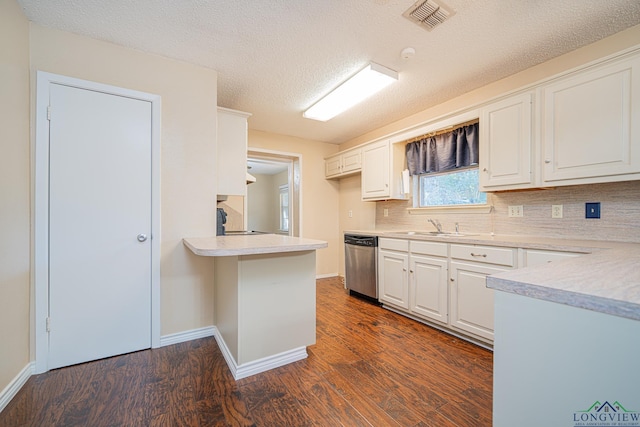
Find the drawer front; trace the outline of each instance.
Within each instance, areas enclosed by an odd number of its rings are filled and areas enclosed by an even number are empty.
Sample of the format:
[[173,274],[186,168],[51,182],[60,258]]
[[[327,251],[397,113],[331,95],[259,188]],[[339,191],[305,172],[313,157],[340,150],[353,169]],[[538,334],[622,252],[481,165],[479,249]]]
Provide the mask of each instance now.
[[396,239],[384,238],[379,238],[378,241],[379,248],[383,249],[399,251],[408,252],[409,248],[409,241],[407,240]]
[[524,266],[526,267],[545,264],[551,262],[555,261],[579,256],[584,254],[577,253],[537,250],[526,249],[525,252]]
[[516,250],[512,248],[493,247],[489,246],[469,245],[451,244],[451,258],[507,266],[512,267],[516,265],[515,261],[516,257]]
[[447,257],[447,244],[439,242],[417,241],[410,241],[410,250],[412,254],[417,254]]

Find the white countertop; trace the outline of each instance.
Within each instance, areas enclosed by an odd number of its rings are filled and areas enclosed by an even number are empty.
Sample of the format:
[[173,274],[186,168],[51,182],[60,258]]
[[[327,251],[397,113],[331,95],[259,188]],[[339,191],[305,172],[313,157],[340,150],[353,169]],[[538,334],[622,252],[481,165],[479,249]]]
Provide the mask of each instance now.
[[490,235],[486,234],[441,237],[416,234],[410,235],[402,231],[359,230],[361,231],[345,231],[345,234],[371,235],[384,237],[466,244],[481,244],[495,246],[578,252],[585,253],[585,255],[538,266],[523,268],[488,276],[487,286],[494,289],[632,319],[640,320],[640,244],[615,242],[571,239],[559,239],[531,236]]
[[640,244],[629,244],[622,247],[598,251],[591,254],[538,266],[519,269],[487,277],[487,287],[498,290],[577,307],[636,320],[640,320]]
[[327,242],[323,241],[282,235],[270,234],[257,234],[255,235],[234,235],[224,236],[184,238],[183,243],[187,247],[195,254],[201,256],[233,256],[290,252],[314,250],[324,248],[328,246]]

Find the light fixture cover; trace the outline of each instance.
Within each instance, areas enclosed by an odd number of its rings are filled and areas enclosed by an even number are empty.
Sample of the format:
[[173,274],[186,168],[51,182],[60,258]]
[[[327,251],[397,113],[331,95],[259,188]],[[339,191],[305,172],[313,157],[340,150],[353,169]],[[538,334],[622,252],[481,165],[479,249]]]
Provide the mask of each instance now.
[[398,73],[381,65],[372,62],[366,67],[336,88],[303,113],[303,117],[321,121],[327,121],[374,94],[398,79]]

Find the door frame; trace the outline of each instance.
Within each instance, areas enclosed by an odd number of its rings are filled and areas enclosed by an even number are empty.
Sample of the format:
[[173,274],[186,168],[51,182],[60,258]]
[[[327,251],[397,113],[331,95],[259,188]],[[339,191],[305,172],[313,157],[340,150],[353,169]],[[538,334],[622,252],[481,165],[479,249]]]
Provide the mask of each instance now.
[[48,276],[49,264],[49,130],[48,109],[50,97],[50,85],[57,84],[150,102],[151,106],[151,295],[151,348],[160,348],[160,248],[161,244],[160,227],[160,174],[161,96],[40,71],[36,71],[35,136],[32,148],[32,236],[33,260],[31,269],[32,296],[31,301],[31,359],[35,361],[34,372],[41,373],[48,371],[48,346],[47,319],[49,312],[49,280]]
[[[290,163],[288,180],[290,205],[289,209],[291,222],[289,236],[303,237],[302,216],[302,155],[298,153],[287,152],[267,149],[257,148],[249,146],[247,152],[247,157],[250,158],[262,159],[286,163]],[[247,197],[245,197],[244,204],[244,212],[248,214],[247,203]],[[247,223],[247,214],[244,217],[244,228],[248,230]]]

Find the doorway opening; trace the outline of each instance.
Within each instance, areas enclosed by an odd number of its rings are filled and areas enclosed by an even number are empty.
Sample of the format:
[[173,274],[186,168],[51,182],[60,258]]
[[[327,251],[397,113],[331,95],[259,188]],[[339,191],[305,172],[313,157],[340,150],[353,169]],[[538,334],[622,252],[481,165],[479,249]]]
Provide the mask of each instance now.
[[248,186],[245,201],[245,230],[251,230],[299,237],[301,233],[301,218],[300,214],[301,198],[301,156],[297,154],[249,148],[247,162],[248,172],[256,178],[256,182]]

